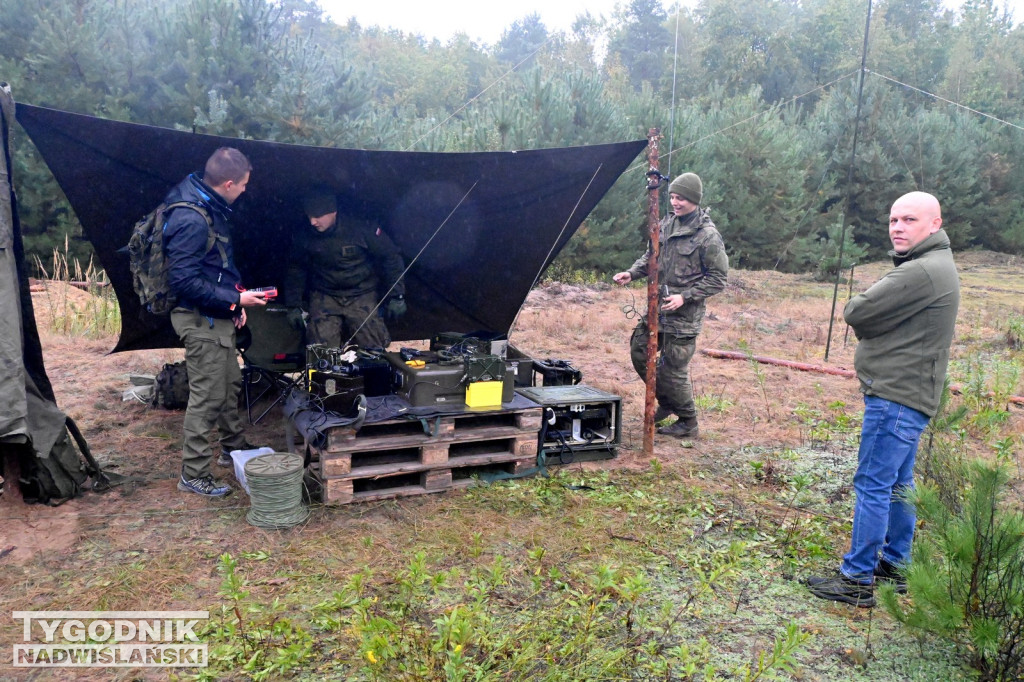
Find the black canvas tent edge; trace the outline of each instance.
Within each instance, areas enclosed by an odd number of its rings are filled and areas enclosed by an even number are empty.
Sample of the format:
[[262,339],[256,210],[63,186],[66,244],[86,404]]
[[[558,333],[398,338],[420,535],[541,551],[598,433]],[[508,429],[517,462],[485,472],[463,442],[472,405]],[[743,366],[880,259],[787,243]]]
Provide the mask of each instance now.
[[254,168],[248,191],[236,205],[235,240],[238,263],[247,286],[281,285],[292,233],[306,227],[299,196],[312,185],[328,185],[338,192],[341,209],[376,220],[398,245],[409,268],[405,278],[410,313],[390,327],[393,340],[425,339],[439,331],[509,330],[532,285],[622,173],[647,145],[643,140],[579,147],[503,152],[446,153],[377,151],[313,147],[206,135],[104,119],[18,103],[16,116],[64,191],[115,290],[122,313],[122,331],[114,352],[180,345],[167,321],[142,312],[132,289],[127,257],[120,249],[127,243],[133,223],[154,207],[180,178],[199,168],[214,148],[236,146],[252,160]]
[[80,494],[89,475],[94,476],[94,484],[106,478],[88,453],[87,445],[78,430],[74,428],[75,441],[90,464],[88,469],[75,450],[68,428],[74,425],[59,408],[46,370],[28,282],[10,151],[10,134],[15,106],[8,84],[0,82],[0,136],[3,146],[0,162],[0,290],[3,294],[0,298],[0,394],[5,398],[0,404],[0,461],[3,477],[11,476],[11,467],[17,467],[18,486],[24,500],[55,504]]

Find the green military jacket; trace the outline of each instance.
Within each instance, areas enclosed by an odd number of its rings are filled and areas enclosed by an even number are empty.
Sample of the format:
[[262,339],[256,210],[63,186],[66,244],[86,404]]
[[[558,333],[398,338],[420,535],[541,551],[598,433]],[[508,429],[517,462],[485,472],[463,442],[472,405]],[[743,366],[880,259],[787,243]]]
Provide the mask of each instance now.
[[333,296],[354,297],[369,293],[384,296],[390,288],[390,295],[404,294],[404,283],[401,279],[403,260],[397,246],[379,227],[370,222],[344,216],[339,213],[336,224],[322,233],[307,225],[295,236],[285,281],[284,305],[298,306],[307,293],[315,291]]
[[932,417],[936,413],[945,379],[960,297],[959,278],[945,231],[940,229],[903,255],[890,252],[895,267],[865,292],[852,298],[844,308],[844,317],[859,339],[854,362],[862,392],[910,407]]
[[[670,294],[682,294],[685,304],[679,309],[665,313],[659,327],[661,332],[682,336],[698,336],[701,330],[705,313],[705,302],[707,298],[722,291],[726,285],[728,273],[728,259],[722,238],[710,217],[708,210],[699,208],[689,215],[680,217],[670,213],[660,223],[660,245],[658,279],[660,285],[667,285]],[[632,266],[628,272],[634,281],[649,275],[650,243],[648,249]]]

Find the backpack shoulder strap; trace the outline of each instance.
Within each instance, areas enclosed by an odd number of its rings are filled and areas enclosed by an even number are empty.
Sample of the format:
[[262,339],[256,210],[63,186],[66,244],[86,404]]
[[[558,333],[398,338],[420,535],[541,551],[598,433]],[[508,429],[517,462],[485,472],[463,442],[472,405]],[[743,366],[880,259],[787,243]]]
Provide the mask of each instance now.
[[215,244],[221,258],[222,269],[226,270],[230,267],[225,244],[229,241],[228,237],[222,235],[218,235],[211,226],[209,231],[209,235],[207,245],[207,252],[209,252]]
[[203,206],[197,203],[183,200],[172,202],[163,206],[163,213],[166,214],[172,210],[178,208],[189,208],[201,214],[207,222],[208,226],[212,227],[213,223],[213,219],[208,210]]
[[207,209],[201,205],[193,202],[185,201],[178,201],[165,205],[164,210],[165,214],[174,208],[187,207],[201,214],[207,222],[208,228],[207,253],[216,246],[220,255],[223,269],[228,269],[229,265],[229,261],[225,245],[228,241],[228,237],[216,233],[213,226],[214,222],[212,217]]

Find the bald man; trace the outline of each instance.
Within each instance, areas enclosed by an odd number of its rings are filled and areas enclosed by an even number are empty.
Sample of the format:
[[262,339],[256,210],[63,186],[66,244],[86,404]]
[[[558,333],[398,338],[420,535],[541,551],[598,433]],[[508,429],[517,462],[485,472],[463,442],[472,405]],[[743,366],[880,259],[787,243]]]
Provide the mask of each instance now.
[[913,469],[920,435],[937,410],[945,379],[959,301],[959,279],[942,221],[939,200],[925,192],[912,192],[899,198],[892,206],[888,222],[894,268],[863,293],[851,298],[843,314],[858,339],[854,362],[865,404],[857,471],[854,476],[855,504],[851,546],[835,576],[807,578],[808,589],[817,597],[866,607],[873,606],[875,580],[892,582],[899,593],[906,590],[904,572],[909,563],[916,516],[913,506],[906,501],[906,495],[913,487]]

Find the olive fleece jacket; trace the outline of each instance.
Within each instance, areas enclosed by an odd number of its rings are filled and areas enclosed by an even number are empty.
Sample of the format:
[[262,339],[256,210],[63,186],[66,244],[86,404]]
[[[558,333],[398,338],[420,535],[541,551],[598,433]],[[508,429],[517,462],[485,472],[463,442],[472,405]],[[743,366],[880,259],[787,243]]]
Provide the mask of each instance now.
[[939,229],[905,254],[890,253],[896,267],[863,293],[852,298],[844,308],[844,318],[854,331],[859,341],[855,354],[855,367],[863,394],[875,396],[912,408],[933,418],[937,410],[946,375],[960,297],[959,278],[945,230]]

